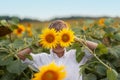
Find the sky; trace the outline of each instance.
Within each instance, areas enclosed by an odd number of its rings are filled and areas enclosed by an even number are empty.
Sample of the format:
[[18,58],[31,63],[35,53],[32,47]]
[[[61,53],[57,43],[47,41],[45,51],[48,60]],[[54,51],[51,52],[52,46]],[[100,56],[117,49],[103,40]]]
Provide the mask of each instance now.
[[120,0],[0,0],[0,16],[4,15],[13,16],[17,16],[21,18],[30,18],[42,20],[47,20],[57,17],[62,17],[79,16],[95,16],[93,17],[102,16],[108,16],[115,17],[120,16]]

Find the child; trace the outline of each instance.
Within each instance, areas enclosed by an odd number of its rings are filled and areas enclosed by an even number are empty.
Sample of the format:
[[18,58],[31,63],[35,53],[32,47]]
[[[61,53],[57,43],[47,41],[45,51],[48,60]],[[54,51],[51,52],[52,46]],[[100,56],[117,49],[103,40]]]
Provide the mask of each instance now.
[[[80,70],[79,66],[84,64],[88,59],[91,55],[90,55],[89,51],[85,50],[85,55],[82,60],[78,63],[76,60],[76,50],[74,49],[67,51],[66,50],[63,46],[62,48],[59,44],[55,47],[56,48],[50,49],[50,54],[44,53],[37,54],[33,54],[30,49],[31,48],[27,48],[23,50],[18,53],[18,57],[22,60],[23,60],[24,63],[27,63],[33,66],[38,69],[41,66],[48,64],[54,60],[57,65],[61,65],[61,64],[66,66],[67,76],[65,80],[82,80],[82,75],[79,75],[79,70]],[[57,31],[59,31],[63,29],[63,28],[67,28],[68,27],[64,21],[60,20],[55,20],[57,21],[53,21],[50,25],[49,27],[50,29],[54,28]],[[90,41],[86,41],[86,45],[92,50],[96,48],[97,47],[97,43],[92,42]],[[29,54],[33,57],[33,61],[31,61],[24,56],[25,54]]]

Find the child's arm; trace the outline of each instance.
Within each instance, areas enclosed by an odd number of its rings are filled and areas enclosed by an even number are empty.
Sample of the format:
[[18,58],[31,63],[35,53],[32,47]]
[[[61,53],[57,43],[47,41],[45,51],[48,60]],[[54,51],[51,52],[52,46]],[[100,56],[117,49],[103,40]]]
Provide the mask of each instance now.
[[92,50],[96,49],[96,48],[98,44],[94,42],[86,40],[86,41],[82,39],[80,39],[76,37],[75,36],[75,41],[82,43],[84,43],[88,48]]
[[91,49],[92,50],[96,49],[96,48],[98,44],[94,42],[90,41],[86,41],[86,43],[87,47]]
[[17,56],[22,60],[24,61],[26,59],[25,55],[30,54],[32,50],[30,48],[26,48],[18,52]]

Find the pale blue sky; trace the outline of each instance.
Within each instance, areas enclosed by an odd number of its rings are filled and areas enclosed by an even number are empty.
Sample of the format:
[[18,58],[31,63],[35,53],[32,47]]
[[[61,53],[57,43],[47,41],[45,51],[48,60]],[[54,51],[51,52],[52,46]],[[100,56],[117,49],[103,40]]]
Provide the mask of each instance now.
[[82,16],[101,16],[105,15],[112,16],[120,16],[120,0],[0,0],[0,15],[7,15],[14,16],[18,16],[22,18],[26,17],[35,18],[41,20],[45,20],[50,19],[56,17],[64,17],[62,16],[67,17],[72,15],[75,16],[73,15]]

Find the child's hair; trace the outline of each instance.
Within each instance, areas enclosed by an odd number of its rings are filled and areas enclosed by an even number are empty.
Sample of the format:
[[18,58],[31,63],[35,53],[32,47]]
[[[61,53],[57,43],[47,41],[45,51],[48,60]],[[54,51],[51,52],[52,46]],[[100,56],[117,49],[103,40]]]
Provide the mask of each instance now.
[[56,20],[52,22],[49,26],[50,29],[53,28],[57,31],[59,31],[63,29],[64,28],[68,28],[67,24],[65,24],[67,23],[61,20]]

